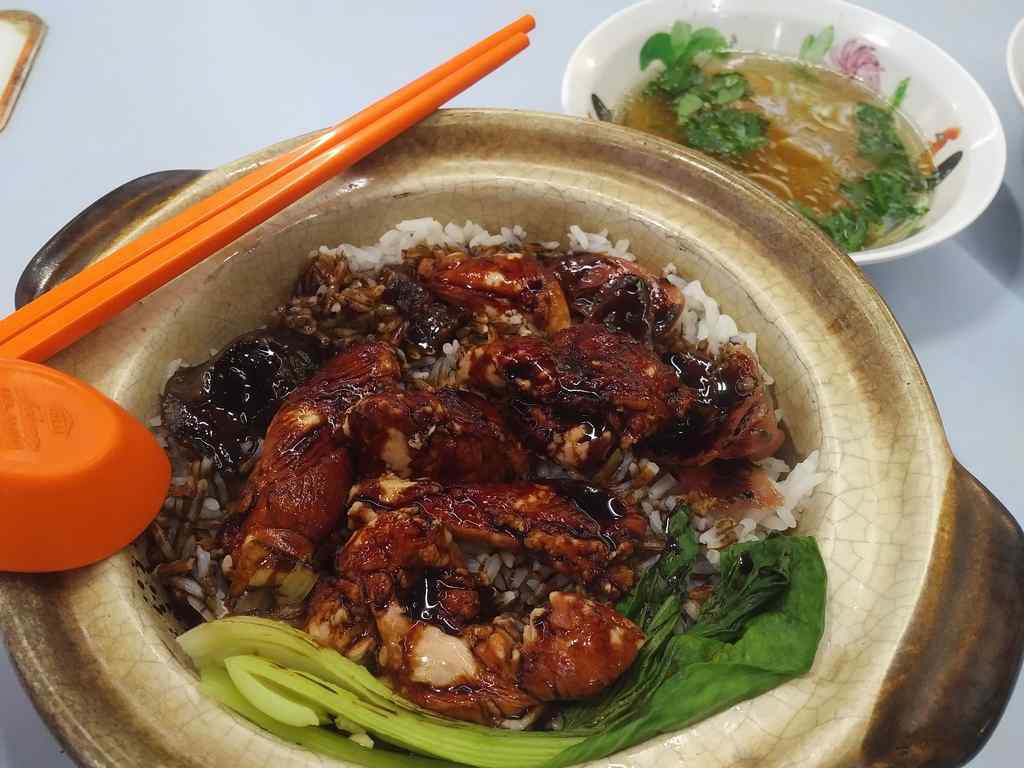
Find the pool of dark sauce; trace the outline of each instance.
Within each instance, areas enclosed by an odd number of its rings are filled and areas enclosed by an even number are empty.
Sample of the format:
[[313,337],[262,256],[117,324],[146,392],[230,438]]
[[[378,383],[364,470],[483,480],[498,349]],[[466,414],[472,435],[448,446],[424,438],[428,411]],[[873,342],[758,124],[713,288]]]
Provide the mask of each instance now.
[[271,419],[285,397],[320,367],[325,353],[318,340],[284,329],[255,331],[238,337],[207,362],[197,366],[180,368],[167,383],[161,405],[163,424],[179,440],[213,461],[220,471],[233,472],[254,451],[258,439],[262,438]]
[[479,596],[480,606],[478,620],[488,620],[497,614],[495,599],[497,590],[488,586],[479,586],[460,580],[457,576],[438,569],[427,569],[424,573],[413,585],[405,601],[406,614],[414,621],[422,621],[430,623],[452,634],[460,634],[464,628],[464,623],[446,610],[443,601],[443,593],[448,590],[475,590]]
[[692,352],[673,352],[664,356],[664,360],[675,372],[680,381],[694,391],[696,398],[694,406],[683,418],[677,420],[647,441],[647,446],[655,450],[669,450],[679,456],[696,455],[706,446],[709,437],[741,400],[751,394],[754,381],[732,366],[716,366],[712,360]]
[[626,516],[626,510],[622,501],[612,494],[600,487],[581,481],[565,479],[543,481],[561,495],[571,500],[579,510],[597,524],[598,531],[575,531],[574,534],[581,537],[588,536],[597,536],[613,551],[616,547],[615,541],[608,532],[620,520]]

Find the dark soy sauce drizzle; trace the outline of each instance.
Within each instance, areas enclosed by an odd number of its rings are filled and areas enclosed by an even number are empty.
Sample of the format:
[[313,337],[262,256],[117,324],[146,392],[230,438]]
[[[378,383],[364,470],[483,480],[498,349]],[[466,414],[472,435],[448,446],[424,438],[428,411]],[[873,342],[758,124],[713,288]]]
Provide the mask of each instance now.
[[[446,590],[467,590],[467,585],[449,577],[445,572],[437,569],[427,569],[421,577],[414,583],[405,605],[408,616],[414,621],[422,621],[430,623],[451,634],[460,634],[464,628],[462,622],[451,616],[445,608],[442,599],[442,593]],[[490,587],[479,587],[478,592],[480,603],[480,618],[485,619],[491,618],[496,614],[495,599],[495,590]]]
[[440,593],[442,574],[436,571],[428,570],[413,586],[408,603],[408,615],[414,620],[419,620],[436,623],[443,613],[440,601]]
[[604,292],[606,296],[594,309],[591,317],[593,321],[602,323],[612,331],[626,333],[638,339],[649,339],[652,331],[651,314],[651,293],[649,284],[644,278],[636,275],[624,275],[613,281]]
[[[572,500],[577,508],[594,522],[598,528],[596,535],[613,551],[616,547],[615,541],[606,530],[626,516],[626,508],[620,499],[600,487],[581,481],[563,479],[543,481],[554,489],[560,494]],[[582,537],[586,536],[593,537],[596,533],[592,531],[574,531],[575,535]]]
[[742,372],[731,366],[716,366],[713,361],[696,354],[675,352],[665,355],[664,360],[675,372],[680,381],[696,393],[695,407],[683,418],[676,420],[648,441],[649,447],[659,451],[668,451],[681,456],[695,455],[703,450],[709,437],[743,398],[748,397],[751,391],[745,391]]

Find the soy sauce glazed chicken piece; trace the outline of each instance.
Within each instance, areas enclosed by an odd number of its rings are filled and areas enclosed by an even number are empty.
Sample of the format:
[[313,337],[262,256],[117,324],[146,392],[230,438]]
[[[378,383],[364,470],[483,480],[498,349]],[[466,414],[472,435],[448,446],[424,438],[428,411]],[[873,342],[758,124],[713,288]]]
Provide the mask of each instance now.
[[239,511],[247,517],[240,530],[225,537],[233,560],[231,596],[236,598],[249,588],[274,586],[286,602],[300,602],[316,579],[311,564],[317,546],[335,530],[344,510],[353,480],[352,458],[343,433],[344,416],[351,406],[366,396],[386,388],[396,388],[402,370],[391,346],[375,342],[355,346],[335,357],[305,383],[296,388],[273,417],[268,428],[262,454],[246,482],[240,500]]
[[535,336],[502,339],[474,348],[461,359],[457,379],[486,391],[512,396],[512,411],[520,416],[518,424],[528,445],[541,449],[553,460],[569,468],[587,468],[599,465],[613,448],[628,449],[668,424],[684,420],[695,395],[680,381],[675,372],[639,340],[594,323],[570,326],[547,339]]
[[390,508],[423,514],[443,524],[458,541],[509,551],[525,551],[598,594],[611,599],[625,593],[635,582],[635,571],[629,560],[649,532],[647,519],[635,506],[596,486],[574,480],[554,480],[543,483],[516,483],[442,486],[431,481],[406,481],[388,476],[354,485],[348,523],[353,529],[374,521],[383,509]]
[[569,304],[573,317],[584,322],[603,324],[610,329],[628,334],[650,346],[675,328],[684,307],[684,300],[679,290],[664,278],[658,278],[632,261],[603,254],[581,252],[565,255],[553,264],[554,273]]
[[446,526],[422,512],[382,511],[351,537],[337,556],[337,578],[318,585],[309,606],[306,630],[317,640],[382,671],[399,693],[421,706],[449,716],[490,725],[528,724],[542,701],[590,696],[613,682],[631,664],[644,640],[641,630],[610,608],[582,596],[551,593],[549,607],[534,611],[524,632],[512,616],[487,616],[484,603]]
[[524,314],[538,330],[553,333],[570,325],[570,315],[564,294],[555,276],[529,251],[515,252],[494,248],[484,250],[474,257],[461,251],[447,252],[433,251],[431,255],[420,260],[417,268],[420,279],[429,291],[448,304],[494,319],[510,311],[518,311]]
[[716,360],[695,351],[674,352],[666,356],[666,360],[676,373],[681,383],[695,393],[693,408],[681,418],[674,420],[645,444],[644,448],[660,460],[676,465],[697,466],[721,459],[745,459],[756,461],[773,455],[784,442],[785,436],[778,424],[773,403],[758,362],[749,348],[742,344],[728,343],[722,347]]
[[494,406],[481,396],[465,390],[445,388],[434,392],[421,390],[373,395],[364,398],[354,405],[347,416],[345,431],[356,451],[358,476],[373,477],[389,472],[404,478],[428,477],[443,483],[515,480],[526,476],[530,458],[518,440],[510,434],[502,416]]

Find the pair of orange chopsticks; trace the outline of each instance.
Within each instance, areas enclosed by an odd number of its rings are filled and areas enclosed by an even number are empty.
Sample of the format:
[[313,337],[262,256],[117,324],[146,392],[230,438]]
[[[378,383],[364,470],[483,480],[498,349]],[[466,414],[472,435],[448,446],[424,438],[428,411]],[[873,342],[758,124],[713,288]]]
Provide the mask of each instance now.
[[526,34],[536,26],[533,18],[527,15],[473,46],[413,82],[289,152],[264,165],[142,235],[0,321],[0,357],[40,362],[76,341],[124,309],[225,246],[392,139],[525,49],[530,42]]

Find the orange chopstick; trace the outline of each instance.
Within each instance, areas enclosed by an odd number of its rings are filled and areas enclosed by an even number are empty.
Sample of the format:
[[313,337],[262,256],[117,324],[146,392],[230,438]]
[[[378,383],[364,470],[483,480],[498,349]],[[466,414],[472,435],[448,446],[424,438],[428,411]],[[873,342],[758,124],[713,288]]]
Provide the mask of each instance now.
[[226,245],[375,150],[432,113],[446,102],[509,60],[530,44],[526,34],[517,33],[462,66],[360,130],[251,192],[240,201],[204,219],[167,244],[159,247],[43,317],[0,345],[0,356],[36,361],[43,360],[90,332],[108,319]]
[[407,85],[305,143],[254,170],[231,184],[129,242],[104,259],[55,287],[18,311],[0,321],[0,355],[7,356],[6,343],[46,317],[102,283],[267,185],[355,134],[400,105],[430,88],[506,40],[534,29],[535,22],[532,16],[526,15],[481,41]]

